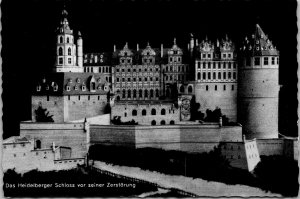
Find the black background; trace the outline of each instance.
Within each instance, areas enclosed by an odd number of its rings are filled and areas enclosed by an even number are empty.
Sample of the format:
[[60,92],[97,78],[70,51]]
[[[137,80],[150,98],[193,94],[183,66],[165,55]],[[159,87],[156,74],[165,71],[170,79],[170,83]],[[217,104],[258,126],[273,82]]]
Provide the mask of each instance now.
[[238,46],[245,36],[254,33],[256,23],[259,23],[263,30],[280,52],[280,71],[279,82],[282,86],[280,93],[279,127],[282,134],[294,136],[298,135],[297,128],[297,56],[297,42],[296,37],[297,33],[296,14],[297,2],[290,0],[221,0],[183,0],[86,0],[78,1],[40,0],[2,0],[2,34],[3,106],[3,119],[4,137],[18,135],[19,121],[31,120],[31,102],[30,95],[32,78],[43,72],[50,71],[54,64],[56,36],[55,31],[59,23],[61,11],[65,5],[69,15],[69,22],[72,29],[76,31],[80,30],[83,37],[83,52],[93,52],[112,51],[115,43],[119,49],[128,41],[130,48],[135,48],[137,42],[142,49],[149,40],[151,47],[159,47],[162,42],[165,47],[170,47],[175,36],[180,47],[186,48],[191,31],[199,41],[207,35],[209,39],[224,38],[226,33]]

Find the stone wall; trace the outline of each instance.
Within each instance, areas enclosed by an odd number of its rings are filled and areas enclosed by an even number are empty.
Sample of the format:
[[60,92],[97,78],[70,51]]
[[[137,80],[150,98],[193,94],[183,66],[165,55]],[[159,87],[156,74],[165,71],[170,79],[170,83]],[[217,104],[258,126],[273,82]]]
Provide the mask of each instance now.
[[[180,119],[180,110],[174,107],[175,106],[171,103],[157,104],[129,104],[117,103],[112,107],[111,114],[111,119],[112,119],[116,116],[121,116],[121,122],[125,122],[133,120],[136,122],[141,125],[152,125],[154,120],[155,121],[155,125],[160,125],[163,120],[165,124],[169,124],[174,122],[174,124],[178,123]],[[145,109],[146,113],[145,115],[142,114],[143,110]],[[165,114],[163,116],[162,113],[163,109],[165,110]],[[137,111],[135,116],[133,113],[135,109]],[[152,110],[155,110],[155,115],[152,114]]]
[[20,125],[20,136],[25,136],[25,137],[34,139],[35,141],[40,140],[41,142],[41,148],[47,148],[51,147],[54,141],[56,146],[61,146],[70,147],[72,150],[72,158],[80,158],[85,157],[87,151],[86,140],[86,133],[84,129],[84,123],[60,123],[62,124],[54,123],[42,123],[22,122]]
[[[237,83],[222,83],[214,82],[212,83],[196,83],[195,89],[195,93],[196,103],[200,103],[200,107],[199,111],[200,111],[205,114],[206,114],[206,110],[209,109],[213,111],[217,107],[221,108],[222,113],[228,117],[230,121],[235,122],[237,121]],[[226,90],[224,90],[224,85],[226,88]]]

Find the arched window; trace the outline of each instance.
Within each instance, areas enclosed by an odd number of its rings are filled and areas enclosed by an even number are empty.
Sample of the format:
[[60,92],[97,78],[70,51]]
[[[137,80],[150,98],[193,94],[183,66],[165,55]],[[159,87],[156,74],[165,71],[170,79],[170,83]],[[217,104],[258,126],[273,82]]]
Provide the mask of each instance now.
[[127,98],[131,98],[131,90],[128,90],[127,93]]
[[166,124],[165,120],[163,120],[159,123],[162,125],[165,125]]
[[96,86],[95,82],[91,82],[91,86],[90,84],[91,88],[91,90],[95,90],[94,91],[96,90]]
[[139,98],[142,98],[142,90],[140,88],[139,93]]
[[59,43],[63,43],[63,38],[62,35],[59,39]]
[[182,84],[180,87],[180,93],[184,93],[184,86]]
[[132,112],[132,116],[137,116],[137,110],[133,109]]
[[226,72],[224,72],[223,75],[223,79],[226,79]]
[[122,94],[122,98],[125,98],[126,93],[125,89],[123,89]]
[[228,79],[231,79],[231,72],[228,72]]
[[188,92],[191,93],[193,92],[193,89],[191,85],[189,86],[188,87]]
[[150,93],[150,98],[153,98],[154,96],[154,92],[151,88]]
[[154,120],[152,120],[151,125],[156,125],[156,121]]
[[213,72],[213,79],[216,79],[216,74],[217,73]]
[[144,97],[147,98],[148,98],[148,90],[144,90]]
[[133,90],[133,98],[136,98],[137,94],[137,91],[135,90]]
[[208,79],[211,79],[211,74],[212,73],[208,72]]
[[203,78],[205,81],[206,77],[206,73],[203,73]]
[[166,110],[164,109],[161,110],[161,115],[165,115],[166,114]]
[[170,123],[170,125],[174,125],[175,124],[174,120],[171,120]]
[[153,108],[151,111],[151,115],[156,115],[156,110]]
[[197,79],[200,80],[201,78],[201,73],[199,71],[197,74]]
[[71,55],[71,48],[68,48],[68,55]]
[[59,54],[58,52],[59,55],[63,55],[63,50],[61,46],[59,49]]
[[120,96],[117,96],[116,100],[119,101],[120,101]]
[[236,72],[233,72],[233,79],[236,79]]
[[146,116],[146,110],[144,108],[142,111],[142,116]]
[[67,37],[67,43],[70,43],[69,37]]
[[168,88],[166,91],[166,97],[169,97],[170,95],[170,90]]
[[36,143],[36,149],[41,149],[41,141],[40,140],[36,140],[35,145]]
[[221,79],[221,72],[219,72],[218,75],[218,79]]

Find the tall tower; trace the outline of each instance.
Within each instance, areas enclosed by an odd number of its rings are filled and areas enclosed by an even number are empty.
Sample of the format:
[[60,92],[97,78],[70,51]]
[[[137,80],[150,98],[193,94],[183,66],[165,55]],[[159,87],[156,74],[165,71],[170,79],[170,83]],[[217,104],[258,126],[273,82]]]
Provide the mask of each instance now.
[[80,51],[81,55],[81,60],[78,53],[78,62],[77,64],[76,50],[76,46],[74,43],[74,38],[73,31],[74,30],[70,29],[67,17],[68,14],[66,10],[62,10],[62,18],[57,33],[56,57],[55,72],[83,72],[82,61],[82,40],[80,34],[77,42],[78,44],[78,51]]
[[256,30],[254,35],[249,40],[246,36],[245,42],[241,49],[241,56],[242,58],[239,70],[238,85],[238,120],[243,126],[244,133],[248,139],[257,138],[278,138],[278,105],[279,85],[278,78],[279,56],[279,52],[276,48],[264,33],[259,25],[256,25]]

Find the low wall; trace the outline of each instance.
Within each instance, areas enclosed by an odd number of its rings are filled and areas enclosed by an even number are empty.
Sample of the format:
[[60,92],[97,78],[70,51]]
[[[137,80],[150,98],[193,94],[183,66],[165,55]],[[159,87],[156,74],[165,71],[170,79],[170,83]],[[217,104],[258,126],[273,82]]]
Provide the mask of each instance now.
[[87,135],[84,129],[84,123],[42,123],[24,122],[20,123],[20,136],[24,136],[28,138],[33,138],[36,142],[37,140],[41,141],[41,148],[47,148],[51,147],[54,141],[56,146],[61,146],[70,147],[72,150],[72,155],[71,153],[72,158],[80,158],[85,157],[87,150],[86,139]]

